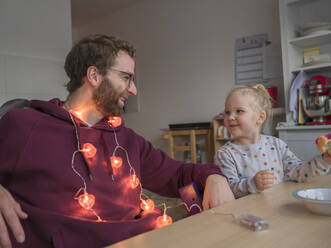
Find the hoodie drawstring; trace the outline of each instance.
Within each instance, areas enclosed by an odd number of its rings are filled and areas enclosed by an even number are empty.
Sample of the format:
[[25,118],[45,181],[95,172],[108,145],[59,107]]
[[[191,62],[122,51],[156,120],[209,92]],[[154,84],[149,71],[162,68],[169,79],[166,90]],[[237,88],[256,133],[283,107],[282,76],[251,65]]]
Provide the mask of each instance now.
[[[79,129],[80,125],[78,121],[72,116],[70,112],[69,113],[70,117],[73,123],[75,131],[75,133],[77,141],[78,150],[82,150],[82,149],[79,139],[80,135],[80,131]],[[90,168],[88,165],[88,164],[85,160],[84,158],[84,163],[87,170],[88,176],[91,182],[93,179]],[[83,153],[82,155],[84,156]]]
[[104,149],[105,160],[107,164],[107,167],[108,175],[113,177],[113,168],[112,168],[110,160],[110,156],[107,144],[103,133],[101,133],[103,149]]

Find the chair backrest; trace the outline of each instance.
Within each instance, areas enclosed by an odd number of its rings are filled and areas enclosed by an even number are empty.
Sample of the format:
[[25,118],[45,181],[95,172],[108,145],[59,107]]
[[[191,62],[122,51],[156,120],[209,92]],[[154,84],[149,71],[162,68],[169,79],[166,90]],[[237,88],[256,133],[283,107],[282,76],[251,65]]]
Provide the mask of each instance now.
[[30,102],[26,99],[22,99],[18,98],[17,99],[13,99],[6,102],[0,107],[0,118],[6,113],[10,110],[12,109],[23,108],[28,107]]

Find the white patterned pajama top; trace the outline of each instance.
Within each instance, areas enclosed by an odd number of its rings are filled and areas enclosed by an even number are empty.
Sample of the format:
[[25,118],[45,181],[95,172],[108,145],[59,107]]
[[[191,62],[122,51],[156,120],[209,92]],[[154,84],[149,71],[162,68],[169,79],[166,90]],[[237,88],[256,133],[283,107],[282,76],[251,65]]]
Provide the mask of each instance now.
[[277,184],[281,182],[291,180],[301,182],[306,180],[306,178],[328,173],[330,166],[323,160],[321,155],[316,156],[311,160],[307,162],[304,162],[297,158],[285,142],[273,136],[261,135],[260,141],[255,144],[245,145],[237,145],[230,141],[228,142],[218,150],[215,158],[215,162],[220,168],[222,172],[228,179],[231,188],[236,198],[241,197],[250,193],[255,193],[260,192],[256,187],[253,179],[257,172],[264,170],[270,170],[274,172],[275,179],[274,183]]

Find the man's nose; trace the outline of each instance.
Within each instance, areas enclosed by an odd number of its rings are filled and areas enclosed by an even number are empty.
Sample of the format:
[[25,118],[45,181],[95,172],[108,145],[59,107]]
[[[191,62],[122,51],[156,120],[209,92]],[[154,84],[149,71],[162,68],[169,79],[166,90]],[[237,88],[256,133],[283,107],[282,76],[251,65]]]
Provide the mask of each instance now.
[[137,95],[137,89],[134,82],[133,81],[130,85],[130,86],[127,90],[129,94],[129,95],[133,96]]

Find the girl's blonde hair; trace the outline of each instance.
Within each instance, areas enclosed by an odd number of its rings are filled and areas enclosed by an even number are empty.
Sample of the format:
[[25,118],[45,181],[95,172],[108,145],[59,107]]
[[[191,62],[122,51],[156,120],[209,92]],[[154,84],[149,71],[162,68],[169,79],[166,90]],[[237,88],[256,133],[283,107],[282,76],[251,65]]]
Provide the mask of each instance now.
[[244,85],[238,86],[232,89],[228,95],[226,99],[227,101],[229,97],[235,93],[239,92],[243,95],[250,95],[255,99],[254,103],[256,110],[261,110],[265,111],[266,115],[266,119],[262,126],[263,129],[264,125],[268,119],[272,117],[272,99],[269,94],[268,92],[263,85],[259,84],[251,84],[249,85]]

